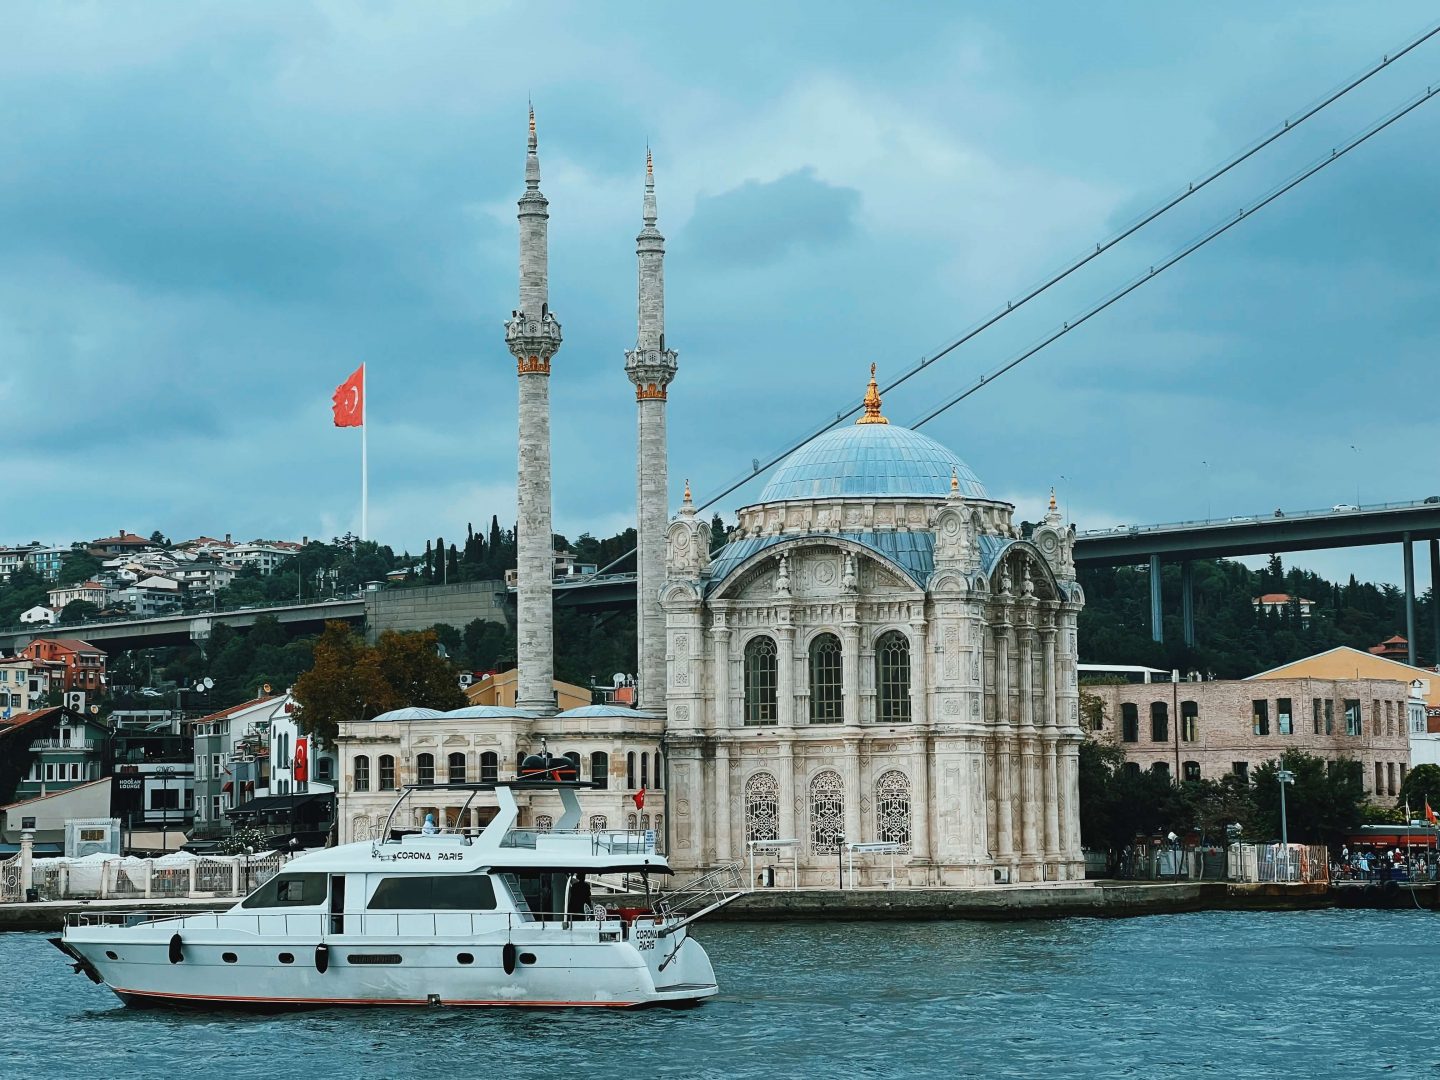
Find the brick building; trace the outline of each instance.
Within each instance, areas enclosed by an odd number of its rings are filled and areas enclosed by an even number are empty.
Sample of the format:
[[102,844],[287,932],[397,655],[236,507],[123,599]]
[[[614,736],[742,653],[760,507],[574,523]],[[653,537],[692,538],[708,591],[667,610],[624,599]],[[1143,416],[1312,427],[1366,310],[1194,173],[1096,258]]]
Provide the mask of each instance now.
[[1393,679],[1268,679],[1088,686],[1084,690],[1102,700],[1104,712],[1100,736],[1112,739],[1124,749],[1130,762],[1143,769],[1158,768],[1178,780],[1217,779],[1230,772],[1246,776],[1264,762],[1278,759],[1285,750],[1296,749],[1330,760],[1349,758],[1363,763],[1365,790],[1375,802],[1391,803],[1410,766],[1407,718],[1408,683]]

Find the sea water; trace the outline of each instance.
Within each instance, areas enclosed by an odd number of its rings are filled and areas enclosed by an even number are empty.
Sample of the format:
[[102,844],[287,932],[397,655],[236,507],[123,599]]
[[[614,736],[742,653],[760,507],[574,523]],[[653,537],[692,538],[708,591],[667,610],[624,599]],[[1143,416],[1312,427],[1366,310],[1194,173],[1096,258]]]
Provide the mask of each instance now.
[[625,1012],[421,1009],[332,1010],[268,1015],[128,1010],[107,990],[71,973],[66,959],[37,934],[0,934],[0,1078],[227,1078],[464,1078],[593,1077],[615,1078],[1042,1077],[1277,1077],[1440,1076],[1436,978],[1440,968],[1440,920],[1429,912],[1335,910],[1286,913],[1204,913],[1108,921],[1081,919],[1018,923],[936,922],[714,923],[696,928],[716,967],[722,994],[693,1009]]

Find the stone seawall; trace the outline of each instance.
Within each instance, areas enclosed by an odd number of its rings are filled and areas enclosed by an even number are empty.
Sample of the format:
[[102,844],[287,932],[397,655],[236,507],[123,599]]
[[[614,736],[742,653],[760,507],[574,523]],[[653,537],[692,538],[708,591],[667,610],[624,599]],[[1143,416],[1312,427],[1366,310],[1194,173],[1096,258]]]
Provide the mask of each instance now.
[[[760,890],[744,896],[706,918],[711,920],[769,922],[847,920],[894,921],[954,919],[1012,921],[1081,917],[1120,918],[1220,910],[1251,911],[1286,911],[1349,907],[1440,909],[1440,885],[1372,891],[1321,884],[1285,885],[1214,882],[1149,883],[1121,882],[1001,887],[982,889],[832,890]],[[0,931],[59,931],[68,913],[84,911],[143,911],[154,914],[222,910],[234,905],[233,899],[158,900],[74,901],[0,904]],[[613,908],[644,905],[645,897],[597,894],[596,900]]]
[[1016,920],[1085,917],[1115,918],[1223,909],[1250,910],[1288,910],[1333,906],[1325,885],[1279,887],[1234,885],[1223,882],[1123,883],[963,889],[757,891],[739,899],[712,917],[731,920],[770,921],[844,919],[963,919]]

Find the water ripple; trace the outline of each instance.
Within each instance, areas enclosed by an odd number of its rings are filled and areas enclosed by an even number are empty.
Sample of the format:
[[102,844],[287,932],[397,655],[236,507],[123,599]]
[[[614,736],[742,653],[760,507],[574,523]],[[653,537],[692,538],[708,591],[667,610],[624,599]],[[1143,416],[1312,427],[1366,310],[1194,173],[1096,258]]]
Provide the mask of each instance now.
[[344,1075],[401,1079],[470,1075],[514,1078],[611,1075],[714,1080],[737,1078],[1040,1077],[1150,1078],[1189,1075],[1256,1078],[1439,1074],[1429,996],[1440,958],[1432,914],[1417,912],[1326,911],[1265,914],[1205,913],[1118,921],[1066,920],[1044,923],[715,924],[703,932],[725,992],[696,1010],[623,1013],[430,1010],[330,1011],[263,1017],[126,1010],[109,992],[73,975],[41,935],[0,935],[0,974],[6,993],[6,1024],[0,1026],[0,1076],[146,1078],[181,1073],[196,1080],[262,1074],[269,1080]]

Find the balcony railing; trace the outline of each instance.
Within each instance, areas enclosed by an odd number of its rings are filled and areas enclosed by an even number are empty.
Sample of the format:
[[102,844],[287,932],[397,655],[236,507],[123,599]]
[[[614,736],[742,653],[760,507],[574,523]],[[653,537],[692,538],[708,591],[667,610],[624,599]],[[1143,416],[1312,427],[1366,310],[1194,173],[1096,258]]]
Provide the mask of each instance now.
[[99,744],[92,740],[62,740],[52,739],[35,740],[31,745],[31,750],[71,750],[87,752],[95,751]]

